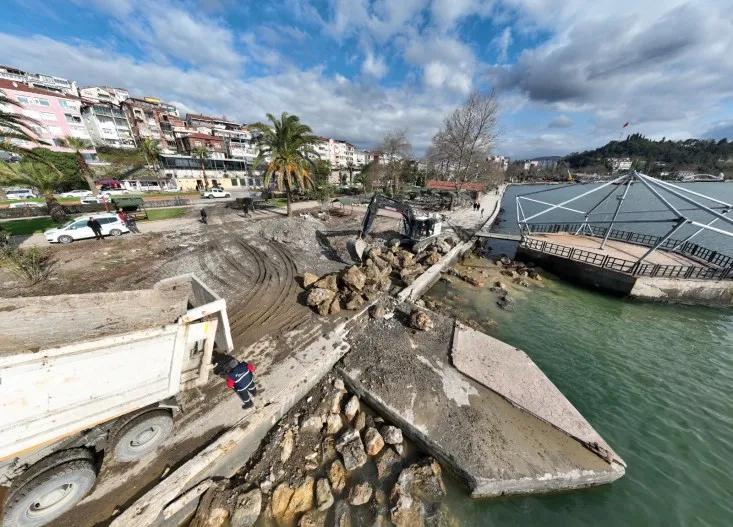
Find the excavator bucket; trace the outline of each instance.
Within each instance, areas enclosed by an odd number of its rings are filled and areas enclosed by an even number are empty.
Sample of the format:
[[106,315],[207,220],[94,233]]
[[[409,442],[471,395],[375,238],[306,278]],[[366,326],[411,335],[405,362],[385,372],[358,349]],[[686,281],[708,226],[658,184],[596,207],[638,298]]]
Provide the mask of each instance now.
[[363,253],[367,247],[367,243],[361,238],[352,239],[347,242],[347,248],[352,258],[356,261],[361,261],[363,258]]

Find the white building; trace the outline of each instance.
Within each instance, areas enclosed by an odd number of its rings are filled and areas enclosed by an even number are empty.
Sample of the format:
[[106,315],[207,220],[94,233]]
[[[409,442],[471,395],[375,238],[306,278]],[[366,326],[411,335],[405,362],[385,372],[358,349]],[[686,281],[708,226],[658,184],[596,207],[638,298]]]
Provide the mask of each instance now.
[[108,146],[118,148],[135,148],[136,144],[128,121],[125,112],[110,102],[92,104],[85,102],[81,113],[84,124],[95,146]]
[[93,86],[79,89],[79,94],[83,99],[87,99],[93,102],[104,102],[118,105],[129,98],[129,92],[123,89],[100,86]]
[[510,158],[506,156],[489,156],[488,161],[492,162],[499,166],[503,171],[506,171],[510,162]]
[[317,153],[319,158],[330,162],[333,169],[347,168],[350,165],[356,167],[356,153],[354,145],[342,140],[330,138],[320,137],[318,143],[314,145],[314,149]]
[[36,73],[30,73],[8,66],[0,66],[0,79],[4,79],[24,83],[31,87],[43,89],[67,95],[78,96],[76,82],[66,79],[46,74]]
[[362,168],[367,165],[372,161],[373,157],[371,153],[367,151],[354,151],[354,163],[357,168]]

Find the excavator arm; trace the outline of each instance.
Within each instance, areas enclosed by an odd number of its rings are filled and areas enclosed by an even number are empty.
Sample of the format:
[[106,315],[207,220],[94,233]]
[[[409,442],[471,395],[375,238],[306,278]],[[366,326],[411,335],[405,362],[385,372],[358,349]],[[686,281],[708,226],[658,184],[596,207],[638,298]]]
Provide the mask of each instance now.
[[408,205],[402,202],[380,194],[375,193],[371,199],[362,223],[362,228],[357,238],[347,241],[347,247],[352,257],[357,261],[362,259],[363,253],[367,245],[363,239],[371,230],[380,208],[386,208],[395,210],[402,215],[403,225],[403,232],[407,235],[409,235],[415,216],[413,209]]

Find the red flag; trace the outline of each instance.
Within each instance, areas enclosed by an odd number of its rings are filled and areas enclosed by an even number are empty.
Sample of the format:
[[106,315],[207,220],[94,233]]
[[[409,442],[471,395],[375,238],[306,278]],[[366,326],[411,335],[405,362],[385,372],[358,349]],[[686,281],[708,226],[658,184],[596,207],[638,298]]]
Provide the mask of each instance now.
[[629,124],[629,122],[626,122],[623,126],[623,128],[626,128]]

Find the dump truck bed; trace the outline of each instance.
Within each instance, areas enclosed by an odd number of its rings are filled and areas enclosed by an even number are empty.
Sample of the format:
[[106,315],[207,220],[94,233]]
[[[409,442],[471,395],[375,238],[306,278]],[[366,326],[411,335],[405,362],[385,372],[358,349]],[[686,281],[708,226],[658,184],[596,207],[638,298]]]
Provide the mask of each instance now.
[[51,442],[169,398],[185,388],[204,384],[208,380],[214,343],[222,353],[231,351],[232,347],[225,302],[192,274],[161,281],[150,289],[121,292],[14,299],[0,301],[0,445],[0,460]]
[[152,289],[102,293],[78,294],[0,299],[0,357],[25,352],[33,353],[37,351],[117,334],[158,327],[175,323],[178,318],[186,313],[192,292],[191,281],[184,278],[177,278],[157,283]]

